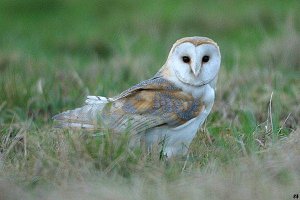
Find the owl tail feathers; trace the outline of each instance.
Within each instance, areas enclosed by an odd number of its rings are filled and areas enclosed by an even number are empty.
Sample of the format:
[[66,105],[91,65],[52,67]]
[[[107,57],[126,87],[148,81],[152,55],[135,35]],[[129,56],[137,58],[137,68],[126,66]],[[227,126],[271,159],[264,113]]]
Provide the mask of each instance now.
[[105,104],[101,103],[103,104],[88,104],[82,107],[74,109],[75,110],[69,110],[56,115],[52,118],[56,124],[55,125],[56,128],[63,128],[80,129],[84,129],[92,131],[98,129],[100,124],[99,125],[99,120],[100,114]]

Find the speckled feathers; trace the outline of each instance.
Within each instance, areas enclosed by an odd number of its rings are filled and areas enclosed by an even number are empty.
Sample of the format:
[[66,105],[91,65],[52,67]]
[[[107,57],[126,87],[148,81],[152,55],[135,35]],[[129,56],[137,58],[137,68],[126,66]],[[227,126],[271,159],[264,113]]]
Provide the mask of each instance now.
[[120,94],[122,95],[113,98],[115,100],[105,106],[101,114],[101,119],[106,123],[114,130],[118,132],[122,131],[129,130],[135,133],[139,133],[156,126],[167,125],[171,127],[175,127],[183,124],[199,115],[204,108],[203,102],[199,99],[195,99],[191,94],[187,94],[170,82],[160,77],[158,77],[145,81]]

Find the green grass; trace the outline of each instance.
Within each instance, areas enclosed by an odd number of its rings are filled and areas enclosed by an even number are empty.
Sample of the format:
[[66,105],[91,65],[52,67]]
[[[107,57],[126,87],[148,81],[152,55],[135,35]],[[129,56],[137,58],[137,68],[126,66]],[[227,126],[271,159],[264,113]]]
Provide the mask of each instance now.
[[[87,2],[59,0],[34,0],[18,1],[2,0],[0,4],[0,165],[0,199],[193,199],[292,199],[294,193],[300,193],[299,127],[300,113],[300,13],[300,5],[298,1],[196,1],[91,1]],[[158,148],[150,155],[140,149],[130,149],[127,144],[129,135],[116,136],[108,133],[91,134],[53,129],[51,117],[59,112],[82,105],[87,94],[113,96],[144,79],[150,78],[162,66],[173,43],[179,38],[194,35],[207,36],[219,43],[222,56],[222,64],[217,87],[217,97],[211,114],[193,142],[188,157],[160,160]]]

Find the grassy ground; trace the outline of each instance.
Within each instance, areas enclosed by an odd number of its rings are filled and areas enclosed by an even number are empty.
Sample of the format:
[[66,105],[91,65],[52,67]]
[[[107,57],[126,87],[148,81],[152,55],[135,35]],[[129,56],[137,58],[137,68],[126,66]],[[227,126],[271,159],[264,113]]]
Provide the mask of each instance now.
[[[35,0],[19,1],[1,0],[0,5],[0,157],[0,199],[188,199],[293,199],[294,194],[300,194],[300,151],[299,147],[300,93],[300,5],[298,1],[196,1],[91,1],[87,2],[60,0]],[[109,96],[115,95],[132,85],[152,76],[163,64],[171,46],[178,38],[193,35],[207,36],[218,42],[222,55],[222,65],[217,90],[217,96],[213,111],[193,142],[188,157],[162,161],[157,154],[147,155],[140,149],[127,149],[128,136],[93,135],[82,132],[53,130],[51,118],[56,113],[82,105],[87,94]]]

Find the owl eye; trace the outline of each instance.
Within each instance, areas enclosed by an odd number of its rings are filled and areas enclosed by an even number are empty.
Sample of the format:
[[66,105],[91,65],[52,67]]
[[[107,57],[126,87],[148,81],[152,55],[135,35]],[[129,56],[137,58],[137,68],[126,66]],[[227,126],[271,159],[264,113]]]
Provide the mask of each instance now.
[[184,56],[183,55],[182,60],[184,63],[189,63],[190,61],[190,57],[186,56]]
[[204,63],[208,62],[210,58],[210,57],[205,55],[204,57],[203,55],[202,62]]

